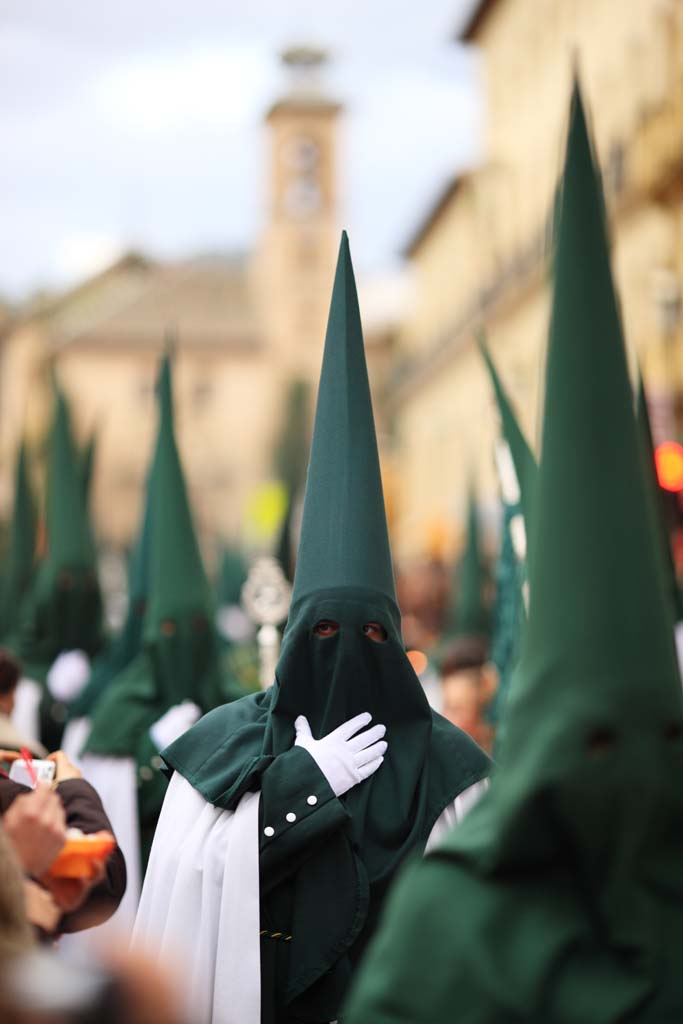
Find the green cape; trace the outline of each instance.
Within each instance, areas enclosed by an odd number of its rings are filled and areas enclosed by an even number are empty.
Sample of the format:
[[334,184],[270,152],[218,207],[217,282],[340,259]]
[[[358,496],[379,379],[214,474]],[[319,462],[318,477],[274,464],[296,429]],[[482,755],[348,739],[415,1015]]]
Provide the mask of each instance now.
[[[348,827],[332,835],[320,851],[313,851],[295,882],[297,908],[306,905],[311,885],[324,912],[308,918],[289,948],[289,978],[307,978],[308,987],[328,971],[335,972],[364,925],[369,908],[361,893],[382,891],[408,853],[421,850],[440,811],[461,792],[488,772],[488,758],[469,738],[431,711],[404,649],[395,592],[358,303],[346,234],[342,235],[323,360],[292,603],[273,688],[212,713],[163,753],[168,765],[184,775],[209,802],[231,809],[247,789],[256,789],[273,760],[292,749],[295,717],[306,714],[314,736],[321,737],[364,710],[372,713],[374,723],[385,723],[389,746],[383,765],[370,779],[350,790],[342,800],[351,818]],[[336,849],[348,851],[362,882],[356,891],[348,891],[324,868]],[[375,643],[362,632],[367,622],[379,622],[388,634],[385,643]],[[323,640],[312,629],[323,618],[338,622],[339,632]]]
[[371,952],[344,1024],[452,1021],[454,1006],[461,1021],[584,1024],[624,1021],[675,1021],[683,1017],[683,977],[679,957],[683,938],[683,788],[683,706],[663,573],[639,450],[630,383],[610,269],[603,207],[581,100],[574,91],[555,260],[542,453],[532,540],[530,615],[508,708],[499,768],[489,792],[437,852],[402,882],[375,948]]

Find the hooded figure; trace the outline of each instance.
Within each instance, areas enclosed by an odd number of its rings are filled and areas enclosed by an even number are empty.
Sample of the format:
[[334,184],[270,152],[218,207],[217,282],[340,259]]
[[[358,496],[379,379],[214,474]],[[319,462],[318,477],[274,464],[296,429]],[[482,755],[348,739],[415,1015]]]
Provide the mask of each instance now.
[[527,542],[537,471],[536,461],[518,423],[515,413],[483,337],[479,337],[478,342],[493,388],[500,421],[501,438],[496,448],[503,516],[501,545],[496,571],[496,602],[491,644],[491,659],[498,671],[498,685],[494,699],[489,709],[489,720],[494,727],[500,727],[510,683],[519,652],[522,625],[525,617],[523,593],[527,572],[526,564]]
[[[64,395],[55,382],[55,414],[48,444],[45,518],[47,549],[38,569],[35,584],[23,612],[16,648],[26,674],[43,685],[58,656],[75,654],[74,663],[79,680],[88,670],[88,661],[100,648],[102,641],[102,603],[96,568],[96,552],[85,501],[77,454],[72,434],[68,406]],[[41,709],[41,739],[50,750],[59,747],[66,716],[65,702],[71,691],[70,669],[65,672],[55,689],[45,689]]]
[[537,465],[530,447],[520,427],[509,397],[504,387],[484,339],[482,335],[478,339],[479,347],[491,380],[500,420],[500,425],[502,438],[509,452],[516,479],[517,498],[524,518],[527,535],[531,532],[530,527],[537,474]]
[[128,569],[128,604],[125,621],[120,632],[94,660],[90,674],[83,688],[68,705],[68,720],[63,739],[63,749],[72,760],[78,760],[90,734],[92,716],[99,700],[112,682],[117,679],[141,652],[143,643],[143,624],[149,585],[150,540],[151,528],[151,484],[148,478],[144,512],[140,532],[130,557]]
[[5,561],[3,574],[0,616],[0,628],[4,638],[14,637],[19,627],[22,607],[33,583],[36,567],[36,508],[28,471],[26,447],[22,442],[17,455],[13,508],[8,552]]
[[611,276],[603,203],[578,88],[573,97],[555,260],[542,455],[534,513],[528,625],[508,707],[499,767],[488,794],[434,854],[402,879],[344,1018],[345,1024],[460,1021],[464,1024],[604,1024],[629,1021],[673,1022],[683,1019],[683,973],[679,957],[683,942],[683,706],[660,553],[643,471],[617,303]]
[[[246,1024],[336,1020],[349,980],[375,926],[387,887],[407,855],[422,852],[437,822],[452,821],[478,793],[489,760],[472,741],[431,710],[404,650],[395,592],[357,296],[346,234],[342,236],[324,353],[291,608],[275,680],[269,690],[214,711],[163,753],[173,776],[156,835],[136,927],[137,938],[155,948],[157,956],[180,954],[187,964],[192,1010],[196,1020]],[[212,900],[202,899],[202,887],[210,887]]]
[[456,599],[451,601],[451,605],[447,611],[444,631],[447,637],[455,638],[463,636],[488,637],[490,624],[488,610],[485,606],[483,594],[485,582],[485,571],[481,550],[477,505],[474,491],[470,489],[467,508],[467,535],[465,548],[456,571],[453,583],[453,595]]
[[139,890],[140,866],[144,867],[166,787],[158,752],[195,722],[201,711],[208,711],[224,700],[210,590],[201,559],[174,433],[170,358],[164,358],[159,379],[159,430],[149,482],[148,507],[134,565],[142,594],[132,596],[133,613],[145,601],[140,652],[116,676],[110,679],[93,709],[92,724],[82,763],[84,775],[99,791],[125,853],[129,869],[129,894],[126,907],[133,915]]

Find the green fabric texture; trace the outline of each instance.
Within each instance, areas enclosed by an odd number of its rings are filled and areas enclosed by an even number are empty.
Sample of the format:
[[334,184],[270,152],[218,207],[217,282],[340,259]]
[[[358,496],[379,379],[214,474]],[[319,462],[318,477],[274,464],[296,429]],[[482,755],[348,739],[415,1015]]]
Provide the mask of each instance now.
[[23,442],[19,448],[16,461],[13,506],[8,550],[5,561],[2,582],[2,602],[0,614],[0,627],[3,637],[13,636],[19,627],[21,611],[34,580],[36,569],[37,518],[35,501],[30,482],[26,447]]
[[[147,599],[142,630],[142,649],[136,658],[109,684],[94,710],[91,733],[85,748],[87,752],[117,756],[135,756],[139,744],[151,725],[169,708],[187,699],[193,700],[206,712],[226,699],[219,664],[219,646],[213,623],[213,610],[208,583],[202,565],[174,434],[170,356],[165,356],[159,376],[159,429],[150,479],[148,580],[146,586]],[[141,581],[144,568],[140,565]]]
[[241,553],[235,548],[225,544],[223,551],[216,586],[216,602],[218,606],[237,605],[241,604],[241,593],[243,585],[247,577],[247,566]]
[[661,489],[658,480],[655,458],[655,451],[648,409],[646,390],[641,372],[638,373],[638,387],[636,399],[636,415],[646,476],[652,500],[660,545],[662,561],[664,568],[671,605],[671,612],[674,623],[683,619],[683,602],[679,589],[662,499]]
[[396,600],[374,423],[357,294],[347,235],[343,232],[335,276],[327,330],[308,473],[292,603],[318,590],[332,587],[367,586]]
[[450,639],[466,636],[487,636],[490,629],[490,619],[489,612],[484,603],[484,590],[486,579],[486,574],[481,549],[477,505],[474,491],[470,489],[467,508],[467,532],[465,548],[456,568],[452,585],[452,598],[447,610],[444,634]]
[[[341,801],[347,813],[339,816],[338,827],[321,848],[314,848],[301,871],[268,896],[262,914],[277,906],[282,926],[296,931],[282,955],[287,957],[284,990],[294,1018],[324,1021],[335,1015],[359,944],[363,945],[375,923],[367,908],[379,903],[400,862],[413,850],[421,851],[436,819],[449,801],[488,772],[488,758],[469,738],[430,709],[421,686],[405,653],[395,595],[376,443],[357,300],[347,240],[343,234],[327,332],[292,603],[273,688],[211,713],[163,753],[168,765],[182,774],[210,803],[232,809],[246,790],[269,787],[269,772],[279,773],[279,758],[292,756],[295,718],[305,714],[315,737],[320,738],[364,710],[387,727],[388,750],[381,768],[369,779],[351,789]],[[339,632],[323,639],[312,631],[321,618],[338,622]],[[379,622],[386,630],[387,640],[376,644],[362,629],[367,622]],[[316,833],[312,816],[306,827]],[[264,976],[265,987],[276,982]]]
[[[580,94],[574,90],[555,256],[542,454],[537,491],[530,568],[530,614],[507,710],[500,764],[489,792],[433,856],[403,880],[376,947],[370,953],[344,1024],[393,1021],[452,1021],[454,1006],[462,1022],[535,1022],[571,1024],[682,1019],[683,991],[680,950],[683,939],[683,833],[683,703],[656,533],[642,467],[628,371],[610,265],[603,205]],[[418,974],[429,981],[418,990],[411,988]]]
[[520,427],[509,397],[503,385],[484,338],[481,334],[478,338],[478,344],[491,380],[500,417],[501,430],[502,436],[508,446],[514,467],[520,491],[520,502],[527,532],[529,535],[534,498],[534,491],[537,475],[537,464],[530,447]]
[[84,499],[87,507],[89,506],[94,472],[97,448],[97,434],[93,431],[84,446],[79,457],[79,470],[82,484]]
[[70,704],[68,714],[71,719],[92,715],[94,708],[112,680],[116,679],[141,652],[143,644],[143,628],[149,581],[149,572],[151,532],[151,486],[152,466],[149,473],[143,518],[139,535],[129,559],[128,574],[128,604],[125,621],[121,630],[105,650],[94,660],[89,681],[77,699]]
[[285,513],[280,528],[276,546],[275,555],[287,579],[291,581],[293,577],[296,557],[292,535],[292,522],[294,506],[294,496],[292,492],[288,492]]
[[102,603],[96,572],[96,553],[90,523],[85,505],[77,455],[71,429],[69,409],[64,395],[55,383],[55,412],[48,443],[45,519],[47,550],[40,563],[34,588],[28,601],[18,640],[18,652],[25,665],[26,673],[41,680],[58,654],[65,650],[80,649],[92,656],[102,643]]
[[510,525],[515,516],[521,514],[519,505],[508,505],[502,502],[502,516],[501,545],[495,572],[496,594],[490,654],[490,659],[495,666],[498,674],[498,687],[487,712],[487,720],[497,728],[501,725],[513,675],[517,662],[525,614],[523,596],[524,567],[520,565],[514,550]]

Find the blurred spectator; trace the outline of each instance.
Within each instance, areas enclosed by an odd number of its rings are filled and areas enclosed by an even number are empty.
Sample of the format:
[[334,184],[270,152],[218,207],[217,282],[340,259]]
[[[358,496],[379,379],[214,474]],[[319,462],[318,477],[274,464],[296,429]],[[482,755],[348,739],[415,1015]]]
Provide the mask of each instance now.
[[28,948],[32,944],[33,938],[27,914],[26,901],[24,889],[24,878],[20,864],[4,829],[0,825],[0,965],[8,957]]
[[27,747],[33,755],[40,758],[45,757],[47,751],[38,741],[23,734],[12,721],[11,717],[14,710],[17,690],[21,674],[20,666],[17,660],[4,648],[0,648],[0,747],[9,750],[19,751],[22,747]]
[[470,735],[483,749],[490,751],[493,739],[492,729],[485,719],[485,712],[495,693],[497,685],[497,674],[495,668],[488,660],[488,643],[483,637],[461,637],[448,648],[443,659],[441,669],[441,682],[443,694],[443,715]]
[[[43,892],[49,893],[59,912],[51,926],[41,930],[48,934],[79,931],[103,923],[115,912],[125,892],[126,880],[125,862],[118,845],[94,878],[54,878],[45,874],[65,843],[67,828],[75,828],[84,833],[111,832],[111,826],[96,792],[60,750],[49,757],[56,763],[55,789],[41,785],[34,791],[6,777],[0,777],[0,813],[7,836],[26,875],[39,881]],[[0,760],[11,760],[17,755],[7,751],[0,751]],[[38,893],[31,893],[32,903],[38,909],[41,898]]]
[[57,957],[48,951],[35,949],[14,957],[0,966],[0,1020],[5,1024],[188,1024],[178,1011],[180,1001],[166,978],[155,965],[143,960],[137,952],[134,958],[127,954],[109,954],[107,964],[94,960],[86,964],[77,964]]

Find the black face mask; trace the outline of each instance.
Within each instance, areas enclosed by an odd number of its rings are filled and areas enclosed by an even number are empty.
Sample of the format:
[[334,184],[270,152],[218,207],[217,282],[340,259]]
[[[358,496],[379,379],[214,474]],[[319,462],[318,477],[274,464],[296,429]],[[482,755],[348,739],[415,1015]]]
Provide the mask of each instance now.
[[[270,741],[274,755],[289,750],[294,740],[294,719],[305,714],[315,738],[321,738],[362,711],[372,714],[372,724],[385,724],[388,748],[383,765],[370,779],[350,790],[343,799],[352,815],[354,831],[371,881],[388,874],[416,842],[428,811],[426,793],[428,755],[432,733],[432,714],[422,688],[405,653],[401,639],[399,609],[384,595],[366,588],[337,588],[307,596],[292,609],[276,674],[277,680],[271,714]],[[317,622],[331,620],[340,627],[335,634],[324,638],[313,632]],[[363,626],[377,622],[386,632],[386,640],[378,642],[365,635]]]

